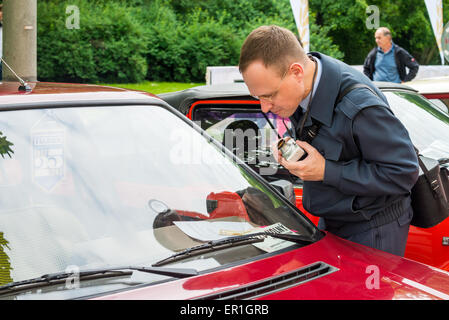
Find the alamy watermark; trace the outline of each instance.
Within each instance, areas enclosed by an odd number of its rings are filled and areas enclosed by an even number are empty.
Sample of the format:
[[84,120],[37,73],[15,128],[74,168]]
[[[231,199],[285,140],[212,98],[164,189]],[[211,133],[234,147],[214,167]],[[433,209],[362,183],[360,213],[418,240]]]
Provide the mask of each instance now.
[[[272,175],[276,173],[278,169],[276,162],[272,154],[270,144],[271,142],[270,137],[274,134],[271,129],[261,129],[257,130],[253,129],[224,129],[216,138],[224,147],[229,150],[246,163],[250,165],[258,165],[258,170],[260,175]],[[229,163],[230,159],[223,152],[219,152],[216,147],[199,137],[197,132],[192,131],[188,133],[184,130],[173,130],[169,137],[171,144],[169,157],[172,164],[207,165],[221,165]],[[264,145],[261,141],[265,141]]]
[[74,265],[68,265],[64,272],[70,275],[66,278],[65,288],[68,289],[78,289],[80,286],[80,270],[78,266]]
[[380,289],[380,270],[378,266],[374,265],[370,265],[366,267],[365,273],[370,275],[365,279],[365,284],[366,288],[370,290],[375,289]]
[[66,7],[66,14],[69,15],[66,19],[66,28],[69,29],[80,29],[80,11],[77,5],[69,5],[67,6]]
[[380,25],[380,12],[379,8],[375,5],[371,5],[366,8],[366,13],[368,16],[365,22],[366,28],[371,30],[374,29],[378,29]]

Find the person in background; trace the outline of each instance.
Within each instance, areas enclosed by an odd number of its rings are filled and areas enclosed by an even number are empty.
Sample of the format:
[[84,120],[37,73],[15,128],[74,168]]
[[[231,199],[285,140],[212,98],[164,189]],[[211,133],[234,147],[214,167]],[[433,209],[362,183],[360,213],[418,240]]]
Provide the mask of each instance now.
[[[385,27],[379,27],[375,33],[375,39],[377,46],[370,51],[365,60],[363,68],[364,74],[374,81],[381,81],[399,83],[410,81],[415,77],[419,69],[419,65],[415,58],[412,56],[404,49],[393,42],[391,33],[389,29]],[[409,72],[406,71],[406,66],[409,70]]]

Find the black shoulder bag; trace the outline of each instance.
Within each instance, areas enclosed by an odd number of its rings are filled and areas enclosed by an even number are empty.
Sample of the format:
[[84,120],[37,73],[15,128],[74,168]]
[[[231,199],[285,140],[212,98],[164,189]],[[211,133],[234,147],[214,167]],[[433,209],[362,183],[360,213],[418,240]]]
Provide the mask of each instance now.
[[430,228],[440,223],[449,216],[449,170],[441,166],[437,160],[425,157],[415,148],[418,158],[420,169],[419,177],[411,192],[412,205],[414,214],[411,224],[417,227],[424,228]]

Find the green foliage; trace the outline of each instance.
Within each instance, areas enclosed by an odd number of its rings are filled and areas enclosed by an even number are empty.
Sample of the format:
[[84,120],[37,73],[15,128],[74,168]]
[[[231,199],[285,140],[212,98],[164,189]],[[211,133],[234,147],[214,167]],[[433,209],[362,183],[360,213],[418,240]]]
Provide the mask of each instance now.
[[202,12],[198,11],[188,16],[188,21],[180,22],[167,10],[160,15],[168,15],[168,19],[163,19],[157,24],[152,24],[147,27],[147,36],[148,42],[147,59],[149,67],[147,78],[151,80],[188,82],[193,81],[204,81],[206,67],[212,65],[228,65],[233,64],[237,61],[240,44],[232,29],[218,21],[211,18],[201,20]]
[[[80,82],[114,81],[119,82],[135,82],[142,81],[146,75],[147,67],[145,56],[146,50],[142,27],[119,2],[108,1],[93,3],[87,0],[53,1],[38,1],[38,75],[40,80]],[[66,5],[75,5],[79,7],[80,29],[67,29],[65,20],[71,15],[66,13]]]
[[333,41],[327,34],[330,33],[331,27],[327,26],[321,26],[323,27],[318,26],[315,22],[315,16],[312,12],[309,16],[310,41],[310,51],[317,51],[333,57],[337,59],[343,59],[345,55]]
[[[367,38],[363,38],[366,29],[365,20],[367,16],[365,12],[367,5],[365,1],[343,0],[336,1],[326,0],[309,0],[309,8],[315,15],[315,23],[312,27],[318,29],[325,28],[333,44],[337,46],[340,50],[344,52],[345,62],[352,64],[357,58],[361,56],[365,57],[368,52],[364,49],[373,45],[369,44]],[[372,30],[365,33],[369,34],[371,43],[373,38]]]
[[0,154],[4,159],[4,155],[7,154],[11,159],[11,153],[15,153],[14,152],[10,147],[14,144],[7,140],[6,136],[3,136],[3,134],[0,130]]
[[130,83],[125,84],[121,83],[119,84],[115,83],[107,84],[100,83],[103,85],[124,88],[134,90],[139,90],[149,92],[153,94],[157,94],[170,92],[179,91],[198,86],[204,85],[206,83],[191,83],[169,82],[158,82],[144,81],[139,83]]
[[[374,30],[367,29],[366,20],[370,16],[366,12],[366,8],[370,5],[375,5],[379,8],[380,26],[386,26],[392,31],[393,41],[404,48],[412,54],[420,64],[440,64],[440,60],[437,46],[424,1],[420,0],[341,0],[337,1],[329,0],[310,0],[309,5],[312,12],[316,13],[316,24],[318,28],[328,27],[328,35],[345,55],[344,61],[349,64],[362,64],[367,54],[376,44],[374,40]],[[443,19],[448,17],[449,9],[449,0],[443,0]]]
[[[206,66],[237,65],[241,45],[248,34],[255,28],[261,25],[278,24],[298,34],[289,0],[117,0],[38,0],[38,75],[40,80],[83,82],[139,82],[143,80],[160,81],[203,82]],[[362,64],[368,52],[375,46],[374,31],[367,28],[366,21],[369,15],[365,12],[368,5],[376,5],[380,11],[380,26],[387,26],[392,30],[394,41],[415,56],[420,64],[440,64],[439,54],[425,5],[423,0],[309,0],[310,50],[322,52],[351,64]],[[66,11],[67,5],[77,5],[80,10],[80,29],[67,29],[65,23],[69,15]],[[443,0],[444,18],[449,15],[449,0]]]
[[[158,23],[150,27],[148,54],[149,73],[147,78],[151,80],[198,81],[204,81],[206,66],[237,65],[239,57],[241,45],[248,34],[255,28],[262,25],[277,24],[297,33],[296,27],[289,1],[261,0],[244,0],[240,1],[228,0],[217,1],[213,0],[157,0],[160,14],[157,19]],[[328,28],[314,28],[312,32],[311,43],[313,49],[338,58],[344,57],[342,53],[326,34]]]
[[[297,32],[289,1],[263,0],[244,0],[240,1],[228,0],[130,0],[123,1],[113,0],[39,0],[38,5],[38,76],[40,80],[53,81],[88,82],[139,82],[144,79],[155,81],[203,82],[207,66],[237,65],[241,45],[248,34],[259,25],[276,24]],[[318,28],[312,27],[311,36],[311,48],[341,59],[344,55],[326,34],[331,28],[322,27]],[[77,5],[80,11],[80,29],[66,29],[66,20],[70,14],[66,13],[66,5]]]

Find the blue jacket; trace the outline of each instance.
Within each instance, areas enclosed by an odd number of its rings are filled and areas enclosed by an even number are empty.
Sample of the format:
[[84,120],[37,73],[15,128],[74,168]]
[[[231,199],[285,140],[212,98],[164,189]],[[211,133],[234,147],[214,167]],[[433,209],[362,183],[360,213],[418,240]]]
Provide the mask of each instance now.
[[[322,75],[311,104],[311,112],[304,126],[312,125],[311,116],[322,124],[319,132],[311,144],[326,158],[324,181],[304,181],[303,204],[305,209],[315,215],[321,217],[327,229],[343,237],[366,230],[375,225],[381,225],[398,218],[410,205],[410,192],[418,177],[419,170],[417,157],[407,131],[401,122],[394,116],[385,97],[366,76],[353,68],[337,60],[314,51],[312,55],[320,59],[322,66]],[[378,97],[365,88],[358,88],[350,92],[335,106],[336,97],[347,87],[356,83],[365,83],[378,93]],[[299,106],[291,120],[295,125],[304,114]]]

